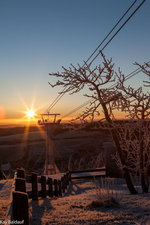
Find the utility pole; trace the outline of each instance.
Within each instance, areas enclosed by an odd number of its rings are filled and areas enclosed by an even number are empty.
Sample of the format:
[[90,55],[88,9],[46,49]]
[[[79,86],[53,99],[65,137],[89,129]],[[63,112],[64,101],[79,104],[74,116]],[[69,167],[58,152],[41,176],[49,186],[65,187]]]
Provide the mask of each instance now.
[[[56,123],[56,117],[61,114],[56,113],[58,114],[43,113],[45,114],[40,114],[42,119],[40,120],[38,120],[38,124],[41,125],[45,126],[46,130],[46,146],[45,163],[44,174],[46,175],[55,174],[57,171],[58,170],[55,163],[54,150],[54,144],[52,140],[53,138],[53,129],[60,123]],[[54,116],[54,118],[53,122],[49,120],[50,115],[51,116]]]

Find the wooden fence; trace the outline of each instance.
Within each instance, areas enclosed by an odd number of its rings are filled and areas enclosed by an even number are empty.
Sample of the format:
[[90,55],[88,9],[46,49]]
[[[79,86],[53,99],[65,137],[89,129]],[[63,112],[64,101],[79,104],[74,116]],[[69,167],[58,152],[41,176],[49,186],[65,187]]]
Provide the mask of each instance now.
[[[37,174],[33,173],[32,174],[31,176],[27,176],[26,179],[26,183],[30,183],[32,188],[31,188],[32,190],[31,191],[27,191],[29,199],[30,198],[32,198],[32,200],[37,200],[38,198],[39,197],[46,198],[46,196],[52,197],[56,196],[55,197],[63,196],[62,195],[67,189],[68,186],[71,180],[71,173],[69,172],[66,173],[61,175],[63,176],[59,179],[53,179],[50,177],[46,176],[42,176],[38,177]],[[39,183],[41,187],[39,188],[42,190],[38,191]],[[21,184],[20,187],[21,189]]]
[[[25,185],[25,175],[24,170],[19,170],[18,168],[17,172],[15,172],[13,181],[12,185],[11,194],[10,204],[8,210],[5,220],[7,224],[11,224],[11,221],[18,221],[18,223],[26,225],[29,225],[29,218],[28,201],[28,196],[26,192],[25,194],[25,188],[24,190]],[[19,189],[19,182],[21,183],[20,187]],[[21,182],[19,180],[19,179],[23,181]],[[21,185],[23,184],[24,182],[24,185]]]
[[71,171],[71,180],[78,179],[87,179],[95,177],[95,178],[98,177],[105,177],[107,174],[106,167],[102,167],[100,168],[91,169],[77,170]]
[[11,201],[9,209],[6,217],[6,221],[12,221],[10,220],[20,221],[20,223],[25,225],[29,225],[29,212],[28,199],[37,200],[38,200],[39,197],[46,198],[47,196],[52,197],[58,197],[63,195],[67,189],[69,184],[70,183],[72,179],[80,179],[104,176],[106,176],[106,168],[105,167],[101,168],[86,170],[82,170],[67,172],[65,174],[61,174],[60,179],[53,179],[52,177],[48,176],[37,176],[36,172],[31,174],[32,175],[25,176],[25,171],[22,169],[18,169],[15,173],[13,182],[12,186]]
[[[64,173],[60,180],[49,178],[51,177],[45,176],[40,176],[40,177],[35,173],[33,173],[29,176],[25,176],[25,171],[21,169],[18,169],[15,173],[12,187],[11,200],[7,215],[6,216],[5,221],[9,221],[13,220],[18,221],[22,224],[27,225],[29,225],[29,212],[28,199],[32,198],[32,200],[38,200],[38,197],[46,198],[46,196],[52,197],[57,196],[55,197],[62,196],[65,191],[67,188],[71,180],[71,174],[70,172]],[[26,190],[28,185],[27,185],[29,182],[31,186],[30,191]],[[39,185],[41,186],[39,192]]]

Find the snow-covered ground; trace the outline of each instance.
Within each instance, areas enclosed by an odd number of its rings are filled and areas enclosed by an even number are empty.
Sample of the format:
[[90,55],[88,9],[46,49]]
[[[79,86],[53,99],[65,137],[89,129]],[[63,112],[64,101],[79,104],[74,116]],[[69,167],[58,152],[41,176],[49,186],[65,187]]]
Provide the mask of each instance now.
[[[62,225],[69,224],[67,225],[77,224],[75,225],[81,224],[89,225],[96,224],[101,224],[105,225],[110,224],[123,224],[121,225],[130,224],[136,224],[140,225],[150,224],[150,194],[146,194],[130,195],[123,180],[120,179],[119,182],[117,179],[111,183],[113,183],[110,189],[113,190],[113,195],[117,200],[119,204],[118,205],[106,208],[104,207],[99,207],[95,208],[93,207],[87,208],[86,206],[92,202],[97,199],[96,191],[94,182],[87,180],[88,181],[83,180],[73,181],[68,190],[63,197],[56,198],[52,198],[40,199],[37,201],[29,201],[30,209],[31,225],[46,225],[50,224],[57,225]],[[107,191],[102,194],[107,195]]]
[[[139,187],[137,186],[139,193],[138,195],[130,195],[126,187],[126,185],[123,179],[115,179],[111,178],[109,183],[110,185],[109,190],[109,194],[115,198],[119,204],[109,207],[87,207],[91,202],[97,200],[96,188],[95,181],[91,180],[77,180],[72,182],[63,197],[55,198],[57,197],[51,198],[40,199],[36,201],[29,200],[30,220],[30,225],[46,225],[50,224],[55,225],[79,225],[77,224],[84,225],[94,225],[101,224],[106,225],[115,224],[130,225],[134,224],[139,225],[150,225],[150,193],[146,194],[142,194]],[[4,180],[0,182],[0,220],[4,220],[5,216],[7,212],[7,208],[9,204],[12,180]],[[103,184],[103,188],[101,188],[104,199],[108,194],[107,189],[108,185]]]
[[12,185],[13,179],[8,179],[10,180],[1,180],[0,183],[0,220],[4,220],[7,212],[8,211],[8,207],[10,202],[10,197]]

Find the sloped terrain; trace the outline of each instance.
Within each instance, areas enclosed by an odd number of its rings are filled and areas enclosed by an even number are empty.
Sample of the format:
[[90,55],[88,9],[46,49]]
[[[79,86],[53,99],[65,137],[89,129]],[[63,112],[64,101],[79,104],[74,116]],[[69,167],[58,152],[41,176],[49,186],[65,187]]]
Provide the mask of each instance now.
[[[115,179],[115,185],[113,186],[114,196],[118,204],[107,207],[102,206],[94,207],[87,207],[92,201],[96,201],[97,199],[96,191],[94,182],[89,180],[79,181],[72,182],[69,189],[66,194],[62,197],[56,198],[51,198],[41,199],[37,201],[30,201],[30,207],[31,225],[55,225],[59,224],[64,225],[95,225],[99,224],[104,225],[110,225],[114,224],[125,225],[150,225],[150,218],[149,214],[150,206],[150,194],[146,194],[132,195],[129,194],[123,179]],[[107,196],[107,190],[103,193],[105,193]]]
[[[69,169],[75,170],[76,169],[83,169],[97,167],[102,167],[105,163],[109,169],[110,166],[110,171],[109,175],[113,174],[114,175],[120,176],[120,171],[119,174],[111,155],[115,150],[111,137],[108,133],[101,131],[94,131],[77,130],[73,131],[66,131],[55,136],[54,136],[53,140],[55,148],[54,149],[55,161],[59,171],[63,172]],[[42,173],[44,166],[45,161],[46,143],[46,135],[44,131],[40,132],[37,131],[33,132],[5,136],[0,137],[0,155],[2,164],[10,163],[13,170],[18,167],[22,167],[29,171],[34,171],[40,173]]]

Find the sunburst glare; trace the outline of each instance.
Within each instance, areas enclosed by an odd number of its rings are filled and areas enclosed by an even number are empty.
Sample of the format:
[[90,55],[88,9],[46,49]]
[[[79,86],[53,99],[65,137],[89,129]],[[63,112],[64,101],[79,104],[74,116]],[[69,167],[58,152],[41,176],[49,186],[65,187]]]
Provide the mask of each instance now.
[[33,109],[31,109],[27,111],[26,114],[29,119],[33,118],[35,115],[35,113]]

